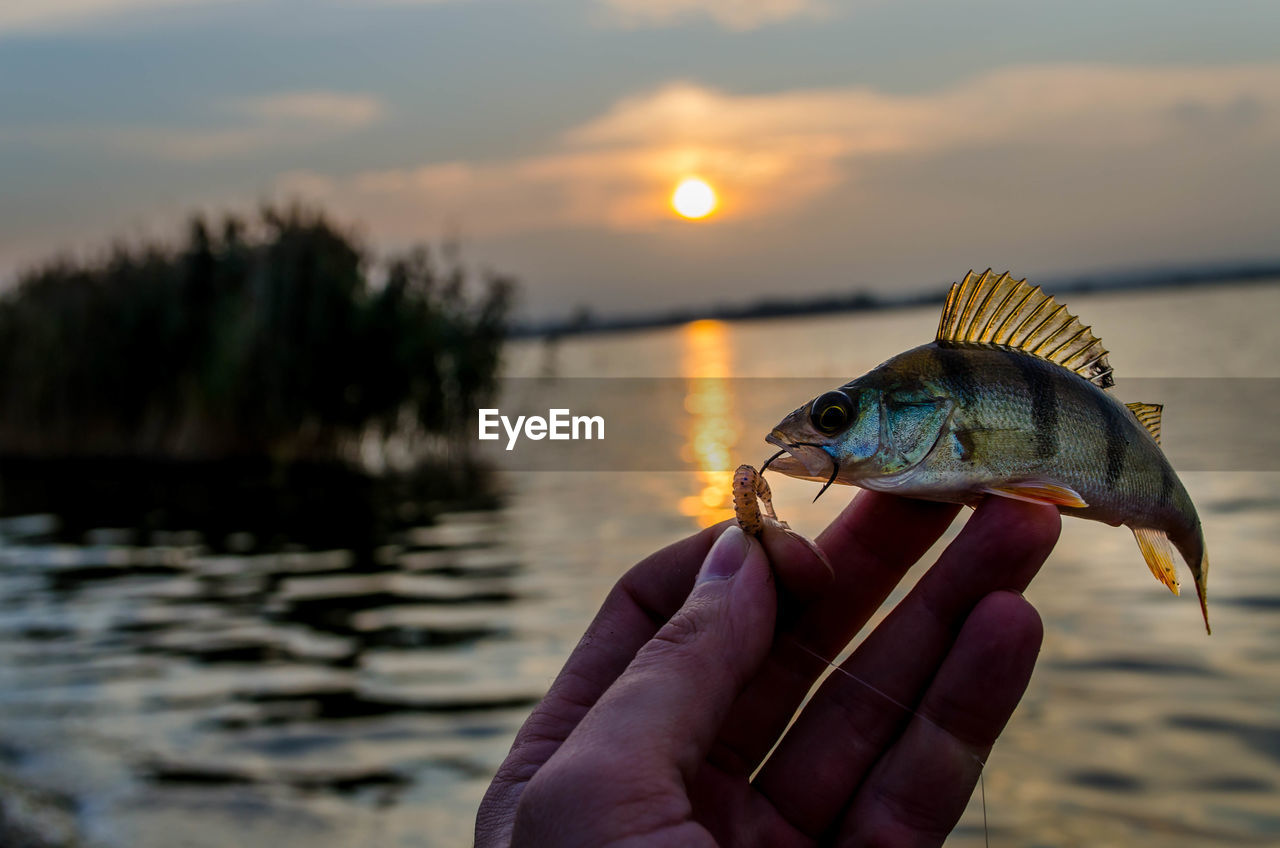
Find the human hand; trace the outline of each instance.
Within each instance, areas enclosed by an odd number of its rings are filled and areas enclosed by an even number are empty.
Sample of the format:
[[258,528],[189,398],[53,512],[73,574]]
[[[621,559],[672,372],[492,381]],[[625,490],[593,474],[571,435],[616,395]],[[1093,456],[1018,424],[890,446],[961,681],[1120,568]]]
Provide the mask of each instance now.
[[822,684],[789,729],[791,718],[826,665],[814,656],[835,657],[864,625],[908,569],[947,528],[958,508],[863,491],[817,541],[834,568],[833,576],[802,546],[776,533],[758,541],[720,524],[659,551],[630,570],[614,588],[544,699],[523,726],[482,802],[477,820],[476,846],[533,845],[811,845],[815,844],[940,845],[963,812],[986,756],[1028,683],[1043,633],[1038,615],[1020,595],[1058,538],[1058,511],[1002,498],[987,498],[931,569],[841,667]]

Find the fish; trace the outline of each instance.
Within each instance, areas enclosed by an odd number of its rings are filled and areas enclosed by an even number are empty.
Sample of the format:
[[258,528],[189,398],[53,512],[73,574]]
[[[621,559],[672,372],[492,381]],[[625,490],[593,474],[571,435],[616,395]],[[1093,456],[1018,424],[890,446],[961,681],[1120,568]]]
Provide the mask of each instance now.
[[825,483],[818,496],[833,484],[846,484],[918,499],[973,505],[989,495],[1055,506],[1063,514],[1130,528],[1149,570],[1176,595],[1180,593],[1174,549],[1189,566],[1208,633],[1206,585],[1209,564],[1204,534],[1195,506],[1161,446],[1162,404],[1120,401],[1112,391],[1115,383],[1108,352],[1085,324],[1039,287],[990,270],[970,273],[950,287],[934,341],[898,354],[863,375],[808,402],[783,418],[765,439],[781,450],[764,466],[788,476]]

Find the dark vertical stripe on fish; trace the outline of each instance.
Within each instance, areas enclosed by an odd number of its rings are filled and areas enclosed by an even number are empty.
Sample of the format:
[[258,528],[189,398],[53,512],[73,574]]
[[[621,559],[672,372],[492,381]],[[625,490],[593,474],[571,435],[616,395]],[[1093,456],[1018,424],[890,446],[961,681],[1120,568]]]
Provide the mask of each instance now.
[[1035,437],[1037,457],[1043,461],[1056,456],[1058,449],[1058,415],[1056,386],[1047,368],[1058,367],[1044,363],[1028,354],[1012,351],[1002,351],[1020,372],[1032,401],[1032,421]]
[[1126,435],[1126,427],[1132,426],[1130,417],[1122,412],[1118,404],[1099,390],[1093,393],[1097,407],[1103,419],[1106,444],[1106,459],[1105,480],[1107,487],[1116,487],[1124,468],[1128,446]]
[[1161,477],[1161,486],[1159,496],[1159,503],[1163,505],[1171,505],[1176,481],[1174,473],[1167,461],[1163,461],[1160,465]]
[[932,356],[944,382],[956,392],[958,401],[962,404],[971,402],[980,386],[980,382],[966,357],[965,351],[935,346],[931,348]]

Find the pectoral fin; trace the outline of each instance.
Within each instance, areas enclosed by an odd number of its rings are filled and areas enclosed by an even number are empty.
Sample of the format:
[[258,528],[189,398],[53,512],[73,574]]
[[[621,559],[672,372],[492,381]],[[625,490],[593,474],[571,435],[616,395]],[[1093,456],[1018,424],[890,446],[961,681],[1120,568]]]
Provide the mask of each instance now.
[[1179,583],[1174,564],[1174,548],[1167,535],[1162,531],[1152,528],[1143,528],[1133,527],[1132,530],[1145,560],[1153,575],[1176,595],[1180,594]]
[[1014,483],[1009,483],[987,487],[982,490],[986,493],[1017,500],[1040,504],[1064,507],[1083,508],[1089,506],[1079,494],[1069,487],[1049,481],[1039,480],[1030,480]]

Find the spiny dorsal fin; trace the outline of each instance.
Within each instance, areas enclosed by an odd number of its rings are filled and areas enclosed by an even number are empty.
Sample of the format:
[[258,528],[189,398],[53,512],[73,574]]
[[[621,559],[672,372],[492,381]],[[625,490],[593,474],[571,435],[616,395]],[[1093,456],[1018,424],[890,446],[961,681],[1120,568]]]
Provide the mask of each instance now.
[[938,329],[937,341],[952,344],[990,345],[1022,351],[1063,366],[1105,389],[1114,385],[1106,349],[1086,326],[1037,286],[1033,287],[1024,280],[1014,280],[1008,272],[996,277],[989,269],[979,276],[970,271],[962,282],[953,284],[949,292]]
[[1158,445],[1161,440],[1161,429],[1162,405],[1137,402],[1125,404],[1139,421],[1153,437]]

